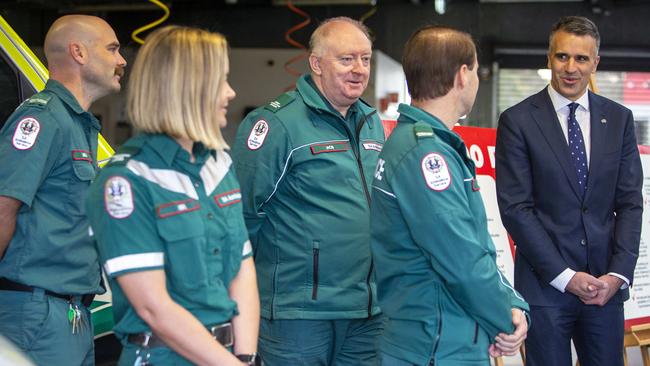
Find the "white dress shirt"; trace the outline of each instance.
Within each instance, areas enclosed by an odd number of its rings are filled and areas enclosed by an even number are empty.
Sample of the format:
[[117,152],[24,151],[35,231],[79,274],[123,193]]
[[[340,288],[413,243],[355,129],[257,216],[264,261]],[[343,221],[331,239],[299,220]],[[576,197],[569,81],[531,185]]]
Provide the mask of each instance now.
[[[576,110],[575,115],[583,135],[583,139],[585,146],[585,151],[587,158],[587,166],[589,166],[590,159],[591,143],[590,132],[591,132],[589,103],[588,92],[586,92],[574,102],[580,105]],[[548,92],[566,141],[568,146],[568,120],[570,111],[568,105],[573,102],[560,94],[550,85],[546,88]],[[551,281],[550,285],[562,292],[565,292],[566,287],[576,273],[573,269],[567,268]],[[619,274],[611,272],[607,274],[623,279],[624,282],[620,289],[628,288],[630,280]]]

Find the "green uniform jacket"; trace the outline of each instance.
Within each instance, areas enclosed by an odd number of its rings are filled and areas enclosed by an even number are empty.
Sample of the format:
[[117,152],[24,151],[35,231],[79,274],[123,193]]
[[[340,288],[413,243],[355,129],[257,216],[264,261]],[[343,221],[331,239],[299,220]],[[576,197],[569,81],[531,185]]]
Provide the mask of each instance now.
[[373,182],[371,228],[373,257],[375,262],[380,304],[384,313],[388,318],[380,349],[390,355],[418,365],[428,365],[433,359],[436,366],[489,365],[488,346],[499,332],[513,333],[511,310],[514,306],[527,311],[528,305],[500,273],[496,265],[495,249],[488,231],[485,211],[476,180],[474,162],[467,156],[465,143],[433,116],[419,109],[402,104],[397,126],[382,151]]
[[24,102],[10,117],[0,133],[0,195],[11,197],[22,202],[16,221],[16,230],[4,256],[0,262],[0,276],[19,283],[44,289],[66,295],[78,295],[105,292],[100,285],[100,270],[96,251],[89,234],[85,206],[86,194],[97,169],[96,158],[99,122],[91,113],[84,111],[75,98],[60,82],[50,79],[43,90]]
[[369,242],[370,186],[373,171],[384,140],[383,128],[375,110],[360,100],[352,105],[345,119],[321,96],[310,77],[306,75],[298,79],[297,90],[282,95],[269,104],[250,113],[241,123],[233,149],[233,158],[241,186],[244,206],[244,215],[255,254],[263,317],[270,319],[346,319],[363,318],[379,312],[375,299],[375,287]]
[[127,141],[101,171],[90,189],[88,200],[88,212],[102,263],[111,284],[116,333],[125,341],[126,334],[148,332],[151,328],[138,316],[115,279],[127,273],[161,269],[165,271],[167,291],[173,300],[193,314],[205,326],[227,323],[237,312],[236,303],[229,297],[228,288],[239,271],[242,259],[252,254],[243,219],[239,187],[227,153],[205,149],[202,144],[194,144],[193,154],[196,160],[191,163],[189,154],[174,140],[164,134],[141,134]]

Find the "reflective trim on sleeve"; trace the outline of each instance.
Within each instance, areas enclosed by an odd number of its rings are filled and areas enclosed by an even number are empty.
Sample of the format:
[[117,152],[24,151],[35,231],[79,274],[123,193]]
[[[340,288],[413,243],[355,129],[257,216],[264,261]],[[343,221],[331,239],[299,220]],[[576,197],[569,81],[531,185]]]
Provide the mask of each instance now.
[[164,265],[164,252],[153,252],[151,253],[131,254],[117,257],[107,260],[104,265],[104,269],[107,275],[111,275],[118,272],[123,272],[121,271],[152,267],[159,267]]
[[252,246],[249,240],[248,240],[244,243],[243,247],[242,256],[244,257],[252,253]]
[[391,193],[376,186],[373,186],[371,187],[391,197],[396,198],[395,194]]
[[285,162],[282,172],[280,176],[274,184],[274,188],[270,195],[257,207],[257,211],[259,212],[262,206],[268,202],[273,196],[277,190],[280,183],[287,171],[288,166],[292,156],[294,152],[298,150],[303,148],[308,147],[313,144],[325,143],[338,142],[344,141],[349,143],[349,140],[330,140],[326,141],[321,141],[311,142],[295,148],[290,151]]
[[497,268],[497,272],[499,276],[500,282],[506,287],[512,291],[515,296],[515,297],[524,302],[525,302],[524,298],[520,296],[516,290],[511,286],[508,283],[504,278],[500,270],[498,269]]

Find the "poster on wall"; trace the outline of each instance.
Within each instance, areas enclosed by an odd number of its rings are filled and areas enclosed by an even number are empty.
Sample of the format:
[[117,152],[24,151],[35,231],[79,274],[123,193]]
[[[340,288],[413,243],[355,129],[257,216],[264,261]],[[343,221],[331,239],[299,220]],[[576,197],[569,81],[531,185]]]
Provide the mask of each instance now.
[[641,153],[641,161],[644,174],[643,186],[642,190],[644,211],[643,210],[641,237],[638,261],[635,269],[633,285],[630,289],[630,298],[624,305],[626,323],[626,327],[633,325],[645,323],[650,323],[650,258],[648,255],[648,244],[650,244],[650,204],[649,200],[650,194],[650,146],[638,146]]
[[[486,210],[486,214],[488,221],[488,230],[494,243],[497,253],[497,266],[512,284],[514,280],[514,246],[501,222],[496,196],[495,171],[495,157],[496,129],[458,126],[453,129],[464,139],[469,155],[476,164],[477,178]],[[633,286],[630,290],[630,298],[625,304],[625,324],[626,328],[637,324],[650,323],[650,258],[648,251],[648,244],[650,244],[650,146],[639,146],[644,174],[643,193],[644,213],[639,256],[635,270]],[[384,121],[384,127],[387,137],[396,125],[396,121]]]

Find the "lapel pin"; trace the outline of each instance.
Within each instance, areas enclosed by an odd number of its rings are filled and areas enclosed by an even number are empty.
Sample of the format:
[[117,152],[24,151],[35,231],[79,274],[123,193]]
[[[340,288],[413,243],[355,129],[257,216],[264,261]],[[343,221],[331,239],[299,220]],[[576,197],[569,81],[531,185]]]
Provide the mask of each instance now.
[[599,121],[603,124],[607,123],[607,120],[604,118]]

